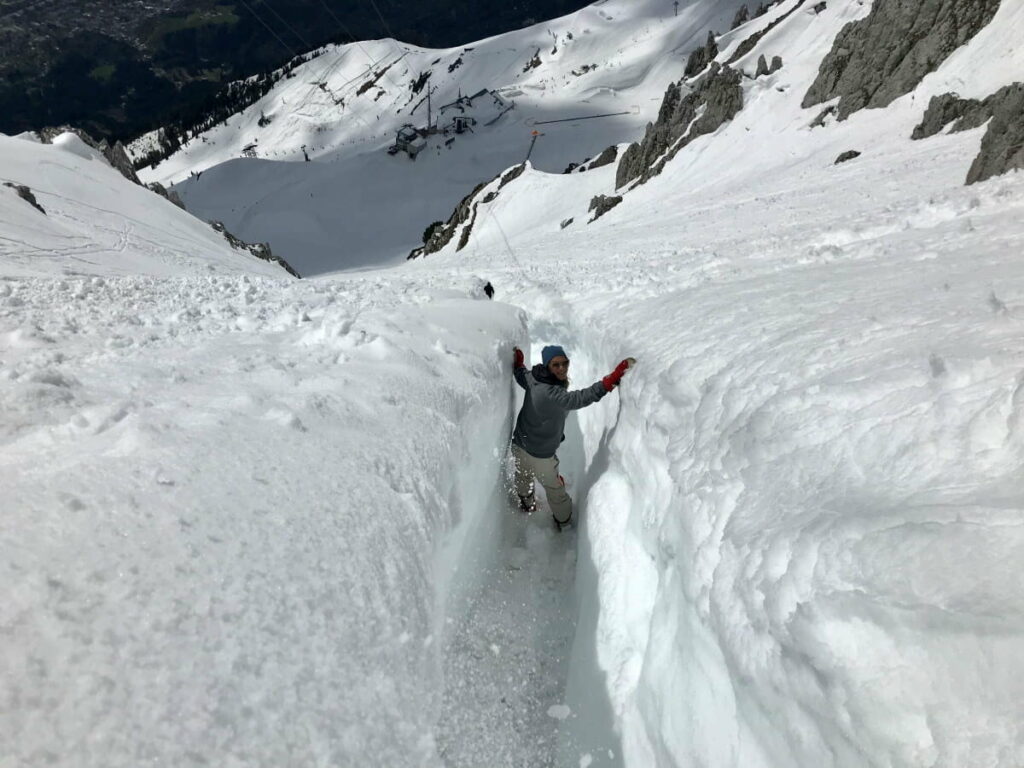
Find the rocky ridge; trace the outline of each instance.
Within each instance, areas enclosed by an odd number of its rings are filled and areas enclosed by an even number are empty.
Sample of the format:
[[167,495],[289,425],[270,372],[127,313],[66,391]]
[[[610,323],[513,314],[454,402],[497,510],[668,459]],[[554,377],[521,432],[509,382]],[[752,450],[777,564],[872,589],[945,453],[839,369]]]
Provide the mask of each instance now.
[[659,174],[680,150],[699,137],[714,132],[723,124],[733,119],[743,106],[742,74],[738,70],[713,62],[705,74],[684,95],[684,89],[690,88],[690,83],[678,82],[670,84],[664,96],[656,121],[647,125],[644,138],[640,142],[632,144],[623,154],[616,173],[616,190],[635,180],[640,185]]
[[897,98],[910,92],[957,49],[969,41],[991,21],[999,7],[1001,0],[875,0],[868,17],[846,25],[839,33],[831,50],[822,61],[818,75],[805,96],[802,106],[806,108],[839,98],[837,117],[842,120],[860,109],[885,107]]

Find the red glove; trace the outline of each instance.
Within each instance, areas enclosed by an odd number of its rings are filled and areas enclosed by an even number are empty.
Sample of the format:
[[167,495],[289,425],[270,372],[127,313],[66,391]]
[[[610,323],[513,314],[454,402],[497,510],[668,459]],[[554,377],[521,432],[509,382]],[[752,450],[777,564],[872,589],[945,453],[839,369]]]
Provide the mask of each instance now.
[[514,371],[525,366],[525,361],[523,353],[518,347],[514,347]]
[[606,392],[611,392],[614,387],[618,385],[624,373],[629,367],[630,363],[628,359],[620,362],[616,367],[613,372],[605,377],[601,380]]

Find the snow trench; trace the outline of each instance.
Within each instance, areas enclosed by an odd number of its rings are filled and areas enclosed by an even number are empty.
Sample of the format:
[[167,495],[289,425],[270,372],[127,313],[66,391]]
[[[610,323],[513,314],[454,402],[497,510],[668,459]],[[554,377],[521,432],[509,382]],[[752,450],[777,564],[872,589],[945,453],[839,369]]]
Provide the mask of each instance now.
[[[436,738],[438,751],[446,766],[621,766],[621,751],[613,727],[604,676],[598,667],[594,634],[597,624],[596,573],[587,544],[587,509],[589,489],[608,466],[608,447],[617,409],[615,395],[570,416],[559,458],[574,504],[575,527],[557,532],[539,488],[539,511],[530,517],[517,512],[512,500],[508,443],[522,397],[510,376],[507,387],[493,387],[494,395],[467,416],[464,452],[468,460],[453,481],[451,503],[457,522],[438,556],[436,580],[438,585],[437,636],[444,637],[438,661],[445,681]],[[570,325],[539,319],[529,331],[534,351],[556,341],[571,348],[577,385],[584,386],[600,377],[590,364],[587,347]],[[529,357],[531,347],[520,342]]]

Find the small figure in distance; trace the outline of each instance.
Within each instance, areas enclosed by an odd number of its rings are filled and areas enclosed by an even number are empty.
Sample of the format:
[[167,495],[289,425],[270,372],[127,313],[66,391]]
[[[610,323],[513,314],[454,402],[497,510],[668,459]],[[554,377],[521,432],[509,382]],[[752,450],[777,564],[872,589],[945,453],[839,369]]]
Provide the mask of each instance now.
[[485,293],[489,299],[493,299],[494,292],[495,292],[493,287],[491,283],[487,281],[483,288]]

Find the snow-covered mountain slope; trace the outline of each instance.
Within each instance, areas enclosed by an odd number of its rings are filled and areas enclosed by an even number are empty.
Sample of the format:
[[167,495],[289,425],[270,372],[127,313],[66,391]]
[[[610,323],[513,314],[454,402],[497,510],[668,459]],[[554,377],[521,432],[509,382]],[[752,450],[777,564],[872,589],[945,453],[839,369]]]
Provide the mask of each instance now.
[[[128,181],[101,156],[70,132],[58,137],[51,146],[28,139],[0,136],[0,271],[4,275],[142,275],[165,276],[191,274],[248,273],[292,279],[278,264],[258,260],[246,250],[235,249],[213,228],[145,188]],[[35,207],[17,192],[19,187],[26,187],[36,202]]]
[[[141,177],[174,185],[191,211],[204,218],[221,220],[242,239],[267,242],[303,275],[399,261],[421,242],[425,227],[447,215],[469,189],[526,158],[534,129],[542,133],[530,157],[536,166],[555,173],[610,146],[634,138],[656,111],[665,83],[676,76],[690,51],[702,44],[709,29],[726,30],[741,1],[702,0],[680,3],[678,17],[663,0],[606,0],[563,18],[451,50],[425,50],[387,40],[333,47],[296,71],[248,110],[187,143],[183,149]],[[391,157],[386,151],[404,123],[427,126],[427,90],[434,123],[443,128],[457,115],[477,116],[471,133],[433,135],[414,163],[403,153]],[[503,113],[490,96],[478,97],[470,107],[441,108],[484,89],[497,91],[510,110]],[[246,146],[253,144],[258,158],[239,158]],[[567,119],[610,114],[586,121]],[[312,160],[305,164],[303,146]]]
[[[0,278],[0,568],[10,596],[0,609],[0,742],[11,765],[105,766],[166,765],[495,766],[1016,768],[1024,762],[1024,644],[1022,364],[1024,360],[1024,173],[963,185],[989,124],[915,141],[909,138],[936,94],[983,98],[1021,77],[1024,6],[1004,0],[992,20],[893,103],[838,120],[802,103],[842,28],[895,0],[786,1],[717,41],[719,65],[764,30],[739,59],[742,109],[704,136],[688,132],[720,104],[660,112],[692,118],[654,163],[675,152],[659,174],[617,186],[618,163],[563,176],[531,163],[468,196],[448,245],[406,265],[296,283],[247,276]],[[579,515],[579,530],[558,538],[543,516],[515,517],[507,505],[505,457],[517,393],[511,381],[511,345],[520,344],[532,359],[552,341],[568,349],[574,386],[594,382],[628,354],[640,360],[615,393],[570,417],[559,459]],[[234,162],[205,171],[194,190],[236,166],[286,178],[288,163]],[[656,101],[685,66],[680,57],[664,65]],[[776,73],[753,77],[758,56],[784,58]],[[592,198],[623,196],[593,224]],[[955,0],[927,0],[900,8],[954,8]],[[679,86],[680,101],[701,88],[695,78]],[[494,303],[481,298],[484,278],[498,289]]]
[[[613,361],[628,353],[641,359],[617,416],[607,420],[597,408],[580,415],[606,470],[589,492],[587,530],[598,577],[597,657],[607,674],[627,765],[1014,766],[1024,761],[1019,648],[1024,638],[1023,583],[1014,562],[1024,550],[1021,409],[1021,322],[1024,173],[963,186],[986,128],[915,141],[910,138],[932,97],[954,90],[981,99],[1024,75],[1024,7],[1004,2],[992,22],[892,105],[811,127],[821,108],[800,105],[839,29],[869,11],[858,2],[831,2],[819,15],[785,2],[776,13],[799,9],[734,64],[753,76],[757,57],[781,54],[786,64],[772,75],[743,79],[743,111],[711,135],[694,140],[645,185],[617,189],[624,200],[593,224],[587,207],[593,195],[616,193],[614,167],[556,178],[530,168],[501,188],[486,186],[464,207],[473,211],[438,255],[435,269],[504,264],[499,286],[531,310],[533,328],[557,319],[572,326],[568,341],[592,360]],[[719,42],[724,63],[749,31],[743,27]],[[834,164],[846,149],[863,153],[851,162]]]

